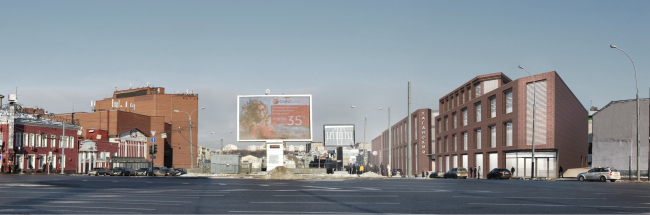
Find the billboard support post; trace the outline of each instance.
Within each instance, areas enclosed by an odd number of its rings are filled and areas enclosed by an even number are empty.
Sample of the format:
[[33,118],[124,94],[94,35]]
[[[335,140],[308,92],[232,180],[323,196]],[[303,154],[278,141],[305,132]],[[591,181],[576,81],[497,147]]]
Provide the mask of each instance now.
[[269,171],[279,166],[284,166],[283,164],[284,158],[283,160],[284,143],[280,141],[267,141],[265,145],[266,145],[266,153],[267,171]]

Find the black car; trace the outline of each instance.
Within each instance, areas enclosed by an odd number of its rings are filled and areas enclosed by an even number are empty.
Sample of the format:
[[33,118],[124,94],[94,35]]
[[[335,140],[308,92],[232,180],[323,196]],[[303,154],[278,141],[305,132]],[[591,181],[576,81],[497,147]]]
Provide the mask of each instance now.
[[505,168],[495,168],[486,175],[487,179],[495,178],[496,179],[510,179],[512,176],[510,170],[509,170]]
[[108,173],[108,171],[104,168],[94,168],[88,171],[88,175],[93,175],[97,176],[102,175],[107,175]]
[[152,173],[151,168],[141,168],[137,170],[136,169],[136,174],[134,175],[141,176],[148,176],[152,175]]
[[174,169],[177,173],[177,175],[187,174],[187,170],[183,168],[176,168],[178,169]]
[[135,171],[134,170],[130,168],[120,167],[115,167],[117,168],[112,168],[110,172],[110,176],[115,176],[113,175],[120,176],[133,176],[135,175]]

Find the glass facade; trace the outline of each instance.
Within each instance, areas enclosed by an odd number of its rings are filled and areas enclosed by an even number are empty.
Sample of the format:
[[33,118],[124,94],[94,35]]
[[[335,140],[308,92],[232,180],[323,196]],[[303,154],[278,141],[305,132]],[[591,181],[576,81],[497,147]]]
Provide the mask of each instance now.
[[[531,177],[532,161],[532,152],[512,152],[510,153],[506,153],[506,167],[509,169],[514,167],[515,169],[514,177]],[[555,178],[558,174],[556,170],[557,168],[557,152],[535,152],[535,177],[542,177]]]

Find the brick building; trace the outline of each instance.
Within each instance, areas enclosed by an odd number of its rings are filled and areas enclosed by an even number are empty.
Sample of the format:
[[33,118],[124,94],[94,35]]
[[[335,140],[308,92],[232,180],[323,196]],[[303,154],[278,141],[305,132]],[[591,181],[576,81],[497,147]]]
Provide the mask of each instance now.
[[[390,142],[391,150],[391,169],[402,169],[406,174],[408,166],[408,147],[407,142],[411,143],[412,169],[412,174],[420,174],[423,172],[427,172],[435,171],[435,157],[431,156],[434,154],[433,140],[435,136],[433,132],[435,124],[433,124],[432,118],[438,115],[437,110],[425,109],[419,109],[411,113],[411,141],[407,141],[408,137],[408,118],[405,117],[391,126]],[[377,152],[377,156],[371,156],[370,163],[386,167],[389,163],[389,139],[388,131],[384,130],[381,135],[372,140],[372,150]]]
[[[521,78],[513,81],[502,73],[493,73],[475,77],[446,95],[439,100],[440,115],[435,118],[436,128],[436,150],[437,168],[443,172],[455,167],[481,167],[482,178],[493,168],[516,168],[515,177],[530,177],[531,172],[532,150],[533,86],[531,77]],[[536,83],[535,142],[535,177],[557,177],[559,165],[566,169],[586,166],[588,149],[587,128],[587,112],[562,79],[554,71],[534,76]]]

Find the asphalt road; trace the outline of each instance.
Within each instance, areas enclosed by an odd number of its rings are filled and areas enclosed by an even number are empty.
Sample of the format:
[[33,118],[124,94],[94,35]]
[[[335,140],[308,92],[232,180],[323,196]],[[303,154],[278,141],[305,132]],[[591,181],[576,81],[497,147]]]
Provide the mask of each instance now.
[[583,214],[650,213],[650,183],[615,183],[564,181],[485,180],[467,179],[386,179],[364,180],[309,180],[289,181],[246,179],[222,179],[171,177],[136,177],[25,175],[10,175],[0,174],[0,213],[46,213],[50,214],[99,213],[108,214],[113,213],[126,214],[133,213],[156,214],[172,213],[177,214],[262,214],[381,213],[416,214],[449,213],[478,214],[512,214],[579,213]]

